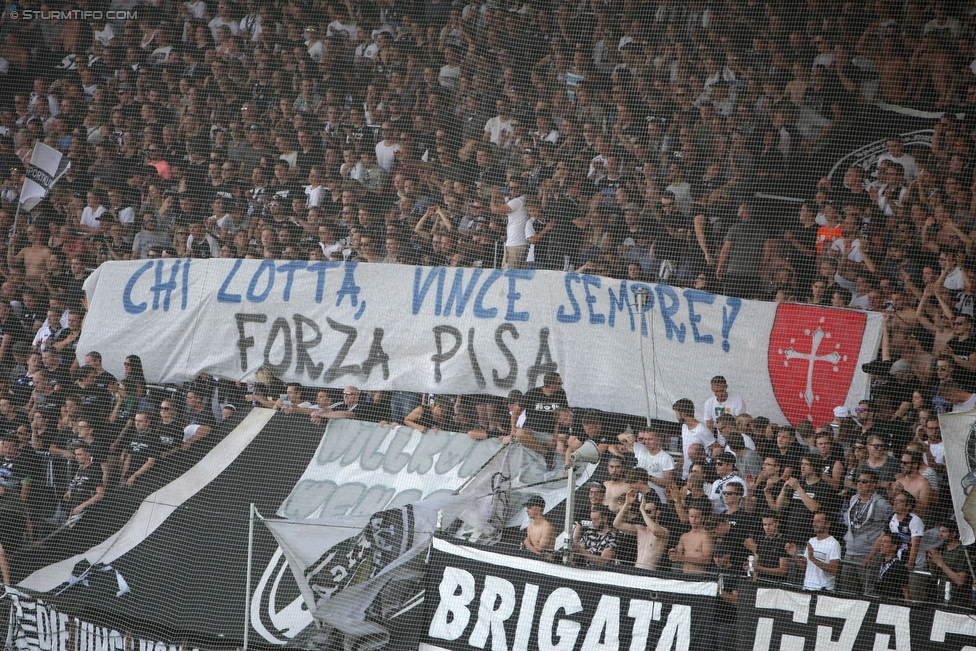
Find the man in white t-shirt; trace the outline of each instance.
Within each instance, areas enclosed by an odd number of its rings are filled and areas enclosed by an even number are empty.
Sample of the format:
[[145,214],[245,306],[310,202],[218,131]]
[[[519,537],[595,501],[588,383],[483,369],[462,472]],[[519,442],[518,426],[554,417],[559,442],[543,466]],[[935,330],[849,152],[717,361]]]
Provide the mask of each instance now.
[[323,201],[325,189],[321,182],[321,172],[318,166],[312,166],[309,171],[308,179],[309,185],[304,187],[304,192],[307,196],[306,207],[319,207]]
[[805,568],[805,573],[803,589],[811,591],[829,590],[833,592],[841,561],[841,547],[839,543],[829,532],[830,522],[824,512],[819,512],[813,515],[813,530],[815,535],[808,540],[805,550],[798,554],[796,543],[786,543],[786,551],[799,568]]
[[952,413],[970,411],[976,409],[976,393],[972,393],[964,389],[957,382],[950,380],[941,382],[937,394],[952,403]]
[[457,81],[461,75],[461,71],[459,57],[457,51],[452,47],[447,47],[444,52],[445,64],[440,68],[438,76],[438,82],[440,86],[452,90],[455,88]]
[[507,224],[503,268],[508,269],[525,269],[528,249],[528,240],[526,236],[526,224],[531,218],[526,203],[527,199],[523,192],[521,181],[515,173],[509,172],[508,200],[501,195],[499,188],[491,188],[491,210],[493,214],[507,215]]
[[512,120],[510,113],[509,104],[507,99],[502,98],[495,101],[498,114],[487,121],[485,125],[483,139],[499,147],[509,148],[510,138],[514,130],[511,124]]
[[[717,445],[717,441],[711,431],[701,422],[694,417],[695,410],[693,401],[687,398],[682,398],[675,402],[673,407],[677,420],[681,423],[683,460],[682,478],[686,480],[692,464],[692,460],[688,450],[693,444],[700,443],[706,450]],[[715,454],[721,451],[721,447],[716,447]]]
[[940,471],[944,471],[945,459],[945,450],[941,432],[940,424],[937,417],[930,417],[925,422],[926,439],[923,443],[923,450],[926,459],[927,465]]
[[[703,407],[703,416],[706,427],[715,433],[715,423],[718,417],[725,413],[734,416],[738,416],[745,412],[746,408],[742,397],[737,395],[729,395],[727,380],[721,375],[712,377],[710,384],[713,396],[706,400]],[[724,439],[719,441],[724,445]]]
[[637,460],[636,467],[646,470],[649,476],[649,483],[663,504],[667,503],[665,495],[665,488],[673,482],[674,468],[674,462],[670,454],[661,448],[661,433],[652,430],[646,429],[638,432],[636,441],[634,443],[634,454]]
[[381,134],[384,138],[375,145],[376,158],[379,166],[388,172],[390,172],[396,162],[395,157],[396,153],[399,149],[399,145],[396,140],[396,136],[393,125],[390,121],[383,121],[381,129]]
[[901,137],[897,135],[893,135],[886,140],[887,152],[879,156],[878,161],[878,167],[885,161],[891,161],[902,166],[904,173],[904,180],[906,184],[910,184],[920,172],[913,156],[904,152],[904,145]]
[[93,232],[98,231],[101,227],[100,217],[108,211],[104,204],[108,202],[106,194],[104,191],[98,189],[88,190],[87,197],[87,204],[83,211],[80,221],[83,230],[87,232]]
[[218,4],[218,11],[216,16],[208,23],[214,42],[219,42],[218,37],[219,28],[224,26],[228,27],[233,35],[237,34],[239,30],[239,26],[237,22],[232,19],[232,8],[226,0]]

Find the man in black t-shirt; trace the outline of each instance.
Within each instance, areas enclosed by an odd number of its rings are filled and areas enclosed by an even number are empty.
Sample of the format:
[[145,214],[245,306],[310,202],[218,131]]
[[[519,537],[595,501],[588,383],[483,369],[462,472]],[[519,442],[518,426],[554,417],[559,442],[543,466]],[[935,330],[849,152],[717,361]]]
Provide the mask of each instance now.
[[177,418],[178,414],[171,400],[164,400],[159,404],[160,420],[156,431],[161,458],[164,458],[179,450],[183,439],[184,427],[181,421]]
[[95,385],[99,388],[107,390],[114,394],[117,389],[117,380],[115,376],[105,370],[102,365],[102,357],[100,353],[96,351],[92,351],[85,356],[85,367],[89,366],[95,369]]
[[207,436],[216,425],[216,419],[212,411],[204,403],[202,398],[194,391],[188,391],[186,395],[186,403],[187,407],[186,418],[189,423],[184,430],[183,451],[188,450],[193,444]]
[[555,411],[561,407],[569,407],[565,391],[562,388],[562,380],[559,374],[554,372],[547,372],[543,378],[543,385],[528,391],[521,399],[520,405],[524,410],[525,423],[520,423],[514,438],[527,447],[545,455],[547,446],[552,438],[555,425]]
[[723,500],[727,508],[726,512],[720,517],[725,521],[720,523],[719,527],[728,527],[721,539],[732,555],[732,562],[736,568],[741,568],[749,553],[744,544],[746,539],[757,534],[758,527],[756,519],[741,507],[744,500],[744,486],[736,482],[732,482],[725,485],[723,492]]
[[952,377],[968,388],[976,384],[976,338],[972,334],[973,318],[969,315],[960,313],[952,319],[952,326],[954,337],[946,343],[941,353],[951,355],[957,367]]
[[138,483],[143,484],[147,483],[147,475],[153,468],[162,452],[159,437],[151,430],[149,414],[145,412],[138,412],[134,418],[134,433],[124,448],[120,481],[120,485],[131,489]]
[[0,300],[0,367],[10,368],[14,361],[12,355],[13,347],[16,342],[23,341],[27,339],[21,327],[21,323],[13,313],[10,305],[8,302]]
[[85,417],[100,423],[106,419],[111,407],[111,395],[106,388],[98,386],[99,371],[95,367],[87,366],[81,369],[76,384],[76,389],[80,406]]
[[839,505],[837,493],[826,481],[822,479],[819,472],[820,466],[816,458],[806,455],[801,457],[800,466],[801,478],[791,477],[785,481],[785,485],[777,499],[777,508],[783,516],[786,523],[785,535],[788,542],[803,545],[813,536],[812,515],[819,511],[823,511],[831,521],[836,517]]
[[559,374],[554,372],[549,372],[544,375],[542,386],[529,390],[523,397],[520,403],[525,411],[525,421],[523,427],[533,432],[551,434],[555,424],[555,411],[560,407],[569,407],[568,400],[565,392],[562,388],[562,380]]
[[901,604],[909,604],[909,573],[903,560],[898,557],[898,552],[901,542],[896,533],[887,531],[880,536],[881,545],[880,550],[882,558],[878,571],[878,575],[873,587],[873,594],[886,601]]
[[78,467],[74,475],[68,484],[68,489],[62,498],[64,509],[68,517],[81,514],[87,509],[99,502],[104,497],[105,493],[102,470],[98,465],[94,463],[87,445],[79,445],[75,451]]
[[70,373],[67,365],[61,364],[58,352],[51,348],[49,348],[42,353],[42,362],[47,379],[51,382],[58,385],[62,388],[70,386]]
[[756,557],[754,561],[754,573],[759,578],[764,578],[768,576],[776,577],[780,580],[785,578],[788,570],[789,556],[785,550],[787,538],[779,532],[780,519],[774,512],[763,515],[762,522],[763,535],[746,539],[744,545]]
[[25,524],[24,515],[24,499],[29,492],[30,470],[28,459],[20,450],[20,444],[15,435],[5,435],[0,442],[0,544],[12,549],[20,543]]
[[735,627],[737,619],[737,609],[738,587],[742,574],[742,564],[733,560],[734,555],[732,547],[723,541],[719,543],[713,548],[712,555],[714,566],[713,570],[719,574],[719,594],[720,601],[716,601],[716,624]]

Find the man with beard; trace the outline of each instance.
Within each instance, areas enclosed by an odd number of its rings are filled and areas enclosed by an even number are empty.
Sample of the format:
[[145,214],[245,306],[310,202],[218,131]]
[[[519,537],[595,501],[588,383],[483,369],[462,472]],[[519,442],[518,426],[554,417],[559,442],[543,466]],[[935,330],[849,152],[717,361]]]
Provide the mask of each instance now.
[[839,543],[829,532],[830,524],[825,513],[819,512],[813,515],[812,524],[814,535],[807,541],[805,550],[798,553],[796,544],[791,542],[786,544],[785,549],[795,563],[800,567],[805,569],[803,590],[816,591],[824,590],[833,591],[835,586],[836,576],[840,568],[841,548]]
[[607,471],[609,475],[609,479],[603,482],[606,489],[605,499],[604,503],[615,516],[620,511],[630,486],[624,478],[625,467],[622,459],[618,457],[613,457],[608,460],[607,467]]

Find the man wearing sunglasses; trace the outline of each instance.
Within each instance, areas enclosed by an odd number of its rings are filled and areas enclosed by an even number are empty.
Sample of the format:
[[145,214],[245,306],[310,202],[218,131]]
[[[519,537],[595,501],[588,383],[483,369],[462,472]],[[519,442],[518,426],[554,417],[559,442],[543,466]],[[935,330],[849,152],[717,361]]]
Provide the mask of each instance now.
[[862,468],[857,475],[856,484],[856,493],[852,496],[842,514],[847,529],[844,538],[846,545],[844,559],[838,580],[838,591],[864,594],[868,591],[871,572],[862,565],[880,535],[886,528],[894,512],[889,502],[877,492],[878,476],[874,471]]
[[879,435],[868,435],[866,444],[868,457],[857,471],[862,472],[870,470],[877,475],[877,490],[886,491],[889,484],[893,480],[896,473],[900,472],[900,464],[898,460],[888,454],[887,444],[884,437]]

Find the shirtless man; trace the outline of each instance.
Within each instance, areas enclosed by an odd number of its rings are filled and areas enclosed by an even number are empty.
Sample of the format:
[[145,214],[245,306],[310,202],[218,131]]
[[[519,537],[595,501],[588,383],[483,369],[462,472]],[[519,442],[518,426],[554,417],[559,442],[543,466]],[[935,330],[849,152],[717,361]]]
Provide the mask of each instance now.
[[[659,509],[655,494],[649,492],[642,495],[635,489],[630,489],[626,495],[624,504],[616,516],[613,527],[622,532],[635,535],[637,539],[637,556],[635,567],[652,571],[657,569],[658,564],[667,544],[669,536],[668,530],[658,523]],[[639,512],[643,519],[644,525],[627,522],[627,517],[639,495],[641,499],[639,503]]]
[[889,487],[888,492],[891,499],[902,490],[906,491],[915,497],[916,503],[914,513],[924,520],[927,512],[937,495],[930,483],[919,471],[922,465],[922,454],[916,450],[907,449],[901,453],[901,472],[895,474],[895,480]]
[[919,321],[915,308],[907,303],[904,291],[896,288],[891,295],[891,299],[894,309],[891,313],[890,321],[891,335],[900,340],[904,335],[912,330],[918,325]]
[[41,288],[48,269],[49,259],[55,254],[43,243],[43,235],[39,227],[31,225],[27,229],[27,235],[30,245],[22,249],[14,256],[14,246],[8,247],[8,267],[23,266],[25,273],[25,284],[35,289]]
[[624,472],[625,468],[622,459],[612,457],[608,462],[607,469],[610,479],[604,482],[606,489],[606,494],[604,504],[615,514],[619,512],[623,504],[625,495],[629,489],[629,485],[624,479]]
[[532,495],[526,504],[526,511],[530,521],[528,525],[524,545],[525,549],[539,556],[545,556],[544,550],[554,550],[555,530],[553,526],[544,516],[545,500],[539,495]]
[[686,574],[701,574],[707,571],[712,561],[711,555],[713,544],[711,534],[704,528],[705,516],[702,510],[694,506],[688,509],[688,516],[691,530],[681,536],[676,547],[669,550],[669,558],[672,563],[683,563],[682,572]]

